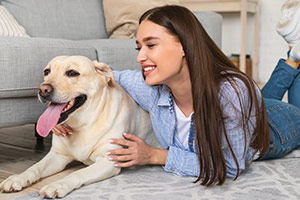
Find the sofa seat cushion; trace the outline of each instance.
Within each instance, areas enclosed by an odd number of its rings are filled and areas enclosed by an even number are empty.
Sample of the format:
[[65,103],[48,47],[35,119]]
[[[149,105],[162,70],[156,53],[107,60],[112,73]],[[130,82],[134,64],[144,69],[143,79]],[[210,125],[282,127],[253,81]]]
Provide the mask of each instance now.
[[52,58],[62,55],[82,55],[94,60],[98,59],[95,49],[91,46],[69,40],[57,39],[33,38],[28,38],[18,37],[14,38],[10,37],[2,37],[0,40],[0,68],[1,72],[0,87],[0,98],[21,97],[25,97],[36,96],[37,89],[43,80],[43,69]]
[[102,0],[29,0],[6,0],[1,2],[25,29],[30,36],[35,37],[60,38],[77,40],[78,39],[93,39],[106,38],[108,37],[106,31],[104,14],[102,6]]

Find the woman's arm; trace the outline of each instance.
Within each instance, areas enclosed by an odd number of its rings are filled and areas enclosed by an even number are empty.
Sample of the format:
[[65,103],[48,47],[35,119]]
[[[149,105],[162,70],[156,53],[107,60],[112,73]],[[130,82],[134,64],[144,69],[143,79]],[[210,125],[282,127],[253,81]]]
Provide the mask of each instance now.
[[158,92],[157,86],[152,86],[146,85],[146,84],[142,75],[141,71],[135,70],[126,70],[122,71],[113,71],[114,77],[116,82],[123,87],[136,102],[145,110],[149,111],[152,107],[154,103],[154,100],[157,98]]

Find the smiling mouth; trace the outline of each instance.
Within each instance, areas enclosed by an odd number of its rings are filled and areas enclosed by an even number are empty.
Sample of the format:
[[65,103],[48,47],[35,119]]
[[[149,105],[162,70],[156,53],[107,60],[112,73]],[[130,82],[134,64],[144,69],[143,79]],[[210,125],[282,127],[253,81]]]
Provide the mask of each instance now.
[[156,68],[155,66],[152,66],[144,68],[144,70],[145,72],[150,71]]
[[146,66],[148,67],[144,67],[143,70],[143,74],[146,76],[150,74],[152,72],[158,67],[154,66]]

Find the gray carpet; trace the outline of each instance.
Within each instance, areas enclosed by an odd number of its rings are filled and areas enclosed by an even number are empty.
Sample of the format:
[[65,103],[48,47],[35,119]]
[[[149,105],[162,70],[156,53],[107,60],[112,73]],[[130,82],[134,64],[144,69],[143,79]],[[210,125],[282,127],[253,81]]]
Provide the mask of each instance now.
[[[82,199],[87,200],[167,200],[210,199],[228,199],[257,200],[300,199],[300,150],[295,150],[289,155],[281,159],[265,161],[254,162],[246,172],[241,174],[239,178],[235,181],[228,179],[223,186],[216,186],[208,188],[192,183],[196,178],[190,177],[182,177],[172,174],[164,172],[162,168],[158,166],[153,166],[133,167],[128,169],[124,169],[120,175],[107,180],[88,185],[74,191],[64,198],[67,200],[78,200]],[[17,198],[14,200],[36,200],[41,199],[36,192]]]

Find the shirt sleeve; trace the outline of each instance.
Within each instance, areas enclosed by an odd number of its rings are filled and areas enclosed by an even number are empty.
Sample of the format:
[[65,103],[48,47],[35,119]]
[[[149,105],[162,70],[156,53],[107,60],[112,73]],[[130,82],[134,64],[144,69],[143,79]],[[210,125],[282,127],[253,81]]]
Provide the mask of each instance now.
[[[256,122],[255,111],[256,110],[252,109],[248,123],[246,127],[246,136],[244,133],[242,117],[242,110],[247,115],[250,106],[248,100],[249,93],[244,83],[240,80],[236,80],[231,84],[236,84],[237,92],[229,82],[226,82],[221,85],[220,99],[221,105],[223,112],[226,132],[227,134],[228,140],[230,143],[239,165],[239,172],[243,171],[248,165],[252,160],[252,155],[247,154],[250,150],[254,150],[249,146],[253,134]],[[223,135],[222,140],[222,148],[227,168],[227,177],[235,177],[237,174],[237,166],[234,160],[227,141]],[[260,94],[257,90],[258,95]]]
[[150,111],[154,104],[156,98],[158,98],[158,91],[157,86],[152,86],[146,85],[146,84],[142,75],[141,71],[135,70],[125,70],[123,71],[113,71],[115,81],[125,89],[129,94],[144,110],[149,111]]
[[170,146],[168,152],[167,160],[165,165],[164,168],[165,171],[177,174],[181,176],[194,176],[198,177],[200,173],[198,157],[196,153],[173,146]]

